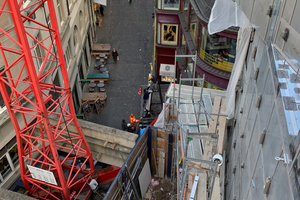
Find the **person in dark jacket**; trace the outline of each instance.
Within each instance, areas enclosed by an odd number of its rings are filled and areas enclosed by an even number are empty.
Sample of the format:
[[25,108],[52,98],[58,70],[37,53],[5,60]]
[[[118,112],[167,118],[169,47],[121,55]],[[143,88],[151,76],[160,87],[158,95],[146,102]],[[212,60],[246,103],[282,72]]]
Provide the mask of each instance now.
[[123,119],[122,122],[121,127],[122,125],[122,130],[126,131],[127,129],[127,122],[126,124],[125,119]]
[[113,48],[112,54],[113,60],[114,58],[115,63],[117,63],[118,56],[118,52],[114,49],[116,48]]
[[104,17],[103,10],[104,12],[104,8],[101,4],[99,8],[99,9],[102,16]]
[[149,87],[148,87],[144,90],[144,94],[143,98],[144,102],[143,106],[144,106],[149,98],[149,96],[151,92],[149,92]]

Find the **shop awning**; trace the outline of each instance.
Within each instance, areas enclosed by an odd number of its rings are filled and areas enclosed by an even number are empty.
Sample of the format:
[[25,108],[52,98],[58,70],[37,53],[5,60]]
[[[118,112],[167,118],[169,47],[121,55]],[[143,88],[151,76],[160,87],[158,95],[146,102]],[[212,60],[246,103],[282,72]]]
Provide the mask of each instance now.
[[106,6],[107,4],[107,0],[94,0],[94,3],[100,4]]
[[160,74],[158,75],[162,76],[175,77],[175,72],[176,70],[175,65],[165,64],[161,64],[160,67]]

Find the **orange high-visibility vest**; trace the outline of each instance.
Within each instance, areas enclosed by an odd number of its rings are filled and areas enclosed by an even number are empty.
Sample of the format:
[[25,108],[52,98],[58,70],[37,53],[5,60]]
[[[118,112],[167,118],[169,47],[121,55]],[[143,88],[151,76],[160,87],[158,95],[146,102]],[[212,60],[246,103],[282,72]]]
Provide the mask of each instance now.
[[137,122],[139,122],[139,120],[135,120],[137,119],[133,116],[134,117],[130,117],[131,128],[134,129],[136,121]]

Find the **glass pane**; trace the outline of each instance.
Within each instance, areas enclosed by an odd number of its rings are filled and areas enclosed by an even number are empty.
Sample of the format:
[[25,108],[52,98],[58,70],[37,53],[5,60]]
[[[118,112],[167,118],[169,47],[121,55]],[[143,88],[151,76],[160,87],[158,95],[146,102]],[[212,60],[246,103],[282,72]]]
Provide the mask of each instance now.
[[9,152],[10,157],[15,168],[19,163],[17,145],[15,145]]
[[178,25],[168,24],[162,24],[162,44],[175,45],[177,45],[177,35]]
[[159,23],[157,23],[157,44],[160,44],[161,43],[160,38],[160,32],[161,24]]
[[163,0],[163,9],[174,10],[179,10],[180,0]]
[[185,46],[186,45],[186,41],[183,33],[182,36],[182,46]]
[[8,175],[9,175],[12,170],[10,166],[6,156],[5,156],[1,158],[0,161],[0,172],[4,180]]
[[188,8],[188,0],[184,0],[184,10],[187,10]]
[[200,56],[203,60],[212,65],[220,69],[227,71],[231,71],[235,60],[236,52],[236,40],[224,37],[216,34],[210,35],[208,33],[207,29],[203,27],[202,30],[202,36],[201,43]]
[[195,44],[196,27],[196,23],[191,23],[190,26],[190,33],[192,38]]

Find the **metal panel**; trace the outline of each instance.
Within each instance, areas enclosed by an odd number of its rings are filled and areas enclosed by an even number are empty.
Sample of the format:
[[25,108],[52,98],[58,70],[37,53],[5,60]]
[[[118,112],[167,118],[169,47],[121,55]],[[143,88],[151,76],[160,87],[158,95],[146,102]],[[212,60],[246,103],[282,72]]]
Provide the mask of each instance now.
[[273,0],[256,0],[254,3],[252,16],[251,17],[251,23],[255,25],[257,27],[256,31],[264,38],[266,31],[267,26],[268,28],[268,23],[270,18],[266,13],[268,9],[270,4],[272,4]]
[[[272,178],[272,182],[269,191],[268,199],[292,199],[290,192],[288,192],[290,189],[289,184],[285,184],[289,182],[289,178],[287,173],[286,172],[286,166],[285,168],[283,161],[279,162],[275,172]],[[296,191],[297,186],[299,188],[299,186],[300,185],[296,186],[294,181],[292,181],[292,189],[294,193],[294,199],[296,200],[300,198],[299,194]],[[292,174],[291,177],[293,179],[295,178]]]
[[259,138],[262,130],[259,129],[259,125],[258,118],[256,118],[256,122],[255,122],[253,131],[250,143],[248,148],[247,157],[249,153],[250,163],[250,174],[252,174],[255,169],[256,161],[257,161],[259,152],[261,148],[261,145],[259,143]]
[[263,162],[264,178],[267,178],[268,176],[272,176],[273,172],[276,167],[276,162],[274,158],[280,155],[282,148],[281,135],[279,131],[278,133],[278,124],[280,124],[280,120],[278,119],[277,114],[275,109],[273,109],[273,110],[269,126],[268,127],[265,139],[263,145],[262,152],[263,158]]
[[262,167],[262,157],[260,153],[257,164],[256,161],[254,164],[255,170],[252,177],[253,177],[251,186],[249,189],[253,200],[254,199],[264,199],[264,195],[262,191],[263,189],[265,179],[264,181],[263,178],[263,171],[261,165]]
[[[260,128],[263,129],[267,127],[270,117],[272,108],[274,104],[274,100],[275,96],[273,90],[272,79],[273,78],[269,75],[266,80],[266,83],[265,88],[263,93],[261,102],[259,110],[259,116]],[[263,87],[262,85],[261,87]]]
[[253,8],[254,0],[250,0],[244,1],[246,0],[240,0],[240,1],[239,5],[242,11],[244,12],[248,19],[252,18],[251,17],[251,15]]

